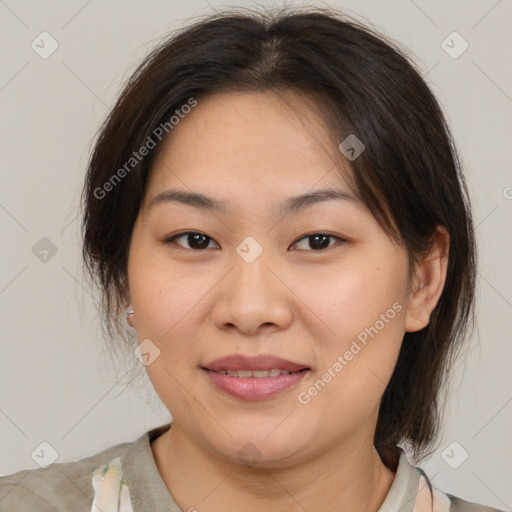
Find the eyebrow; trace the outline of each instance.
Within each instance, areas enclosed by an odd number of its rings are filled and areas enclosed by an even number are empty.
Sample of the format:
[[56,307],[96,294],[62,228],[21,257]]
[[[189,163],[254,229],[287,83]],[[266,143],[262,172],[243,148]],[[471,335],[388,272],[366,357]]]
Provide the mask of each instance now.
[[[190,206],[207,211],[215,211],[225,213],[228,209],[228,203],[224,201],[218,200],[207,196],[201,193],[170,189],[163,192],[154,197],[149,204],[149,209],[157,205],[168,203],[177,203]],[[280,206],[280,214],[284,216],[290,213],[296,213],[316,204],[331,200],[344,201],[348,201],[356,204],[361,202],[356,197],[342,190],[332,189],[328,188],[287,198]]]

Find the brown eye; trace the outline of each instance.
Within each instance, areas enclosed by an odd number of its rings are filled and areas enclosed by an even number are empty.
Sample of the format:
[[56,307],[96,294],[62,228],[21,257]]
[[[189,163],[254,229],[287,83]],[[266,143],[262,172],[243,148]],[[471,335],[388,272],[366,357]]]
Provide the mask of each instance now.
[[[165,240],[165,243],[177,243],[177,245],[186,249],[200,250],[208,248],[210,241],[213,241],[213,239],[203,233],[197,232],[185,232],[173,236]],[[180,239],[184,239],[189,246],[184,246],[180,243],[174,242]]]
[[[198,251],[210,248],[209,246],[210,242],[216,243],[212,238],[203,233],[190,231],[188,232],[180,233],[165,240],[165,243],[175,243],[185,249],[189,249]],[[306,241],[307,246],[300,248],[300,250],[305,250],[317,252],[327,249],[337,242],[335,241],[344,242],[345,240],[337,236],[327,233],[314,233],[304,236],[296,242],[294,244],[295,246]],[[188,246],[176,241],[182,239]]]
[[330,247],[335,244],[329,244],[330,240],[336,240],[341,242],[346,241],[341,238],[331,234],[327,233],[323,233],[314,233],[307,235],[303,237],[297,242],[293,245],[296,245],[303,240],[307,240],[307,247],[300,249],[301,250],[313,250],[315,253]]

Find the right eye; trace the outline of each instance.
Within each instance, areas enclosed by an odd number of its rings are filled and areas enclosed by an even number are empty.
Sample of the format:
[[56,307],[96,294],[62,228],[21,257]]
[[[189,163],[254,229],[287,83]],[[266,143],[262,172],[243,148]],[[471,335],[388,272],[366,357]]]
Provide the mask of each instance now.
[[[175,243],[184,249],[201,250],[208,248],[209,242],[214,240],[202,232],[197,232],[189,231],[174,235],[171,237],[164,240],[164,243]],[[175,242],[180,239],[184,239],[189,245],[189,247],[184,247],[182,244]]]

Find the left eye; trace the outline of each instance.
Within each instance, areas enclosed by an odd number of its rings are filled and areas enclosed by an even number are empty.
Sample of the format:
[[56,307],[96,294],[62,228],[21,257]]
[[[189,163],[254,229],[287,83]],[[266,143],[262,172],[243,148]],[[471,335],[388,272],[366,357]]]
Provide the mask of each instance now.
[[329,239],[338,241],[343,243],[344,239],[331,234],[325,233],[314,233],[305,236],[298,241],[293,245],[297,244],[303,240],[309,240],[308,246],[312,249],[314,249],[315,253],[334,245],[329,243]]
[[[212,238],[203,233],[197,232],[185,232],[173,236],[165,240],[165,243],[172,243],[182,238],[189,244],[189,247],[183,247],[186,249],[200,250],[207,249],[210,241],[216,243]],[[344,242],[345,240],[337,236],[327,233],[314,233],[304,236],[292,245],[297,245],[304,240],[304,241],[308,241],[309,248],[316,252],[323,250],[333,245],[330,241],[335,241]],[[182,244],[178,243],[182,248]],[[305,250],[303,248],[299,250]]]
[[191,245],[185,248],[199,249],[203,249],[208,248],[208,241],[213,241],[213,239],[202,233],[198,232],[187,232],[175,235],[165,240],[166,243],[171,243],[178,239],[183,238]]

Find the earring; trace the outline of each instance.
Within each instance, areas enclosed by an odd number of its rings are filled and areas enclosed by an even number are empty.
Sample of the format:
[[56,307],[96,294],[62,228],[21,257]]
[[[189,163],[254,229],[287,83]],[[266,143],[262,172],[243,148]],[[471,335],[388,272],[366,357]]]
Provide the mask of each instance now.
[[[420,282],[419,287],[419,289],[423,289],[424,285],[424,283],[422,282]],[[132,312],[133,314],[133,311]]]
[[134,312],[133,310],[129,310],[126,315],[126,320],[129,326],[133,328],[134,328],[133,319],[131,318],[134,314]]

